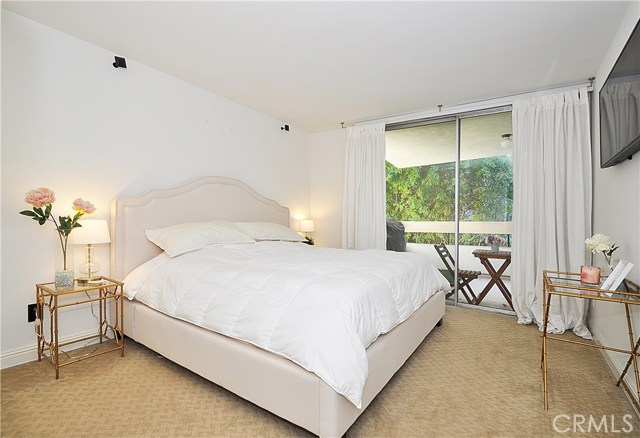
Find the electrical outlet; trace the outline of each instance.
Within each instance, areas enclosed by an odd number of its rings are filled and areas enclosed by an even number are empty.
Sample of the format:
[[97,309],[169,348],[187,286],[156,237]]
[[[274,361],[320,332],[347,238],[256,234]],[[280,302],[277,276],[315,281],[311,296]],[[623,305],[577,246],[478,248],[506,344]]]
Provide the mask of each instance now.
[[34,303],[28,305],[28,322],[33,322],[36,320],[37,316],[36,307],[36,303]]

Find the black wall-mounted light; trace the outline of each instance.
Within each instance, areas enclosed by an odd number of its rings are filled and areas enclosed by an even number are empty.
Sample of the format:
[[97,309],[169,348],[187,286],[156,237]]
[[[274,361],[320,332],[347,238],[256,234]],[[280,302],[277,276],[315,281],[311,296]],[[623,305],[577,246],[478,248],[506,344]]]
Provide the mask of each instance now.
[[282,129],[280,130],[286,131],[290,131],[290,128],[288,124],[286,124],[280,128]]
[[115,56],[115,62],[112,64],[114,68],[124,68],[126,69],[127,67],[125,58]]

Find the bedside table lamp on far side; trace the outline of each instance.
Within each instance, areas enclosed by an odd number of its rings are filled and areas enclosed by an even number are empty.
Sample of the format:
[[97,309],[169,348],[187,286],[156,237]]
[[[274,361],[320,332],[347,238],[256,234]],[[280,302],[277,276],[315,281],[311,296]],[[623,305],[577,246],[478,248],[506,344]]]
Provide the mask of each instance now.
[[300,232],[304,232],[304,236],[307,241],[308,244],[313,245],[314,243],[313,238],[309,237],[309,233],[313,233],[315,229],[314,225],[314,221],[311,219],[302,219],[304,220],[300,220],[299,226],[299,230]]
[[98,244],[110,243],[110,238],[106,220],[82,220],[78,222],[83,226],[75,229],[71,236],[72,244],[82,244],[86,245],[85,261],[80,270],[83,276],[77,279],[78,283],[83,284],[91,284],[100,281],[100,277],[97,274],[101,266],[95,261],[93,253],[93,245]]

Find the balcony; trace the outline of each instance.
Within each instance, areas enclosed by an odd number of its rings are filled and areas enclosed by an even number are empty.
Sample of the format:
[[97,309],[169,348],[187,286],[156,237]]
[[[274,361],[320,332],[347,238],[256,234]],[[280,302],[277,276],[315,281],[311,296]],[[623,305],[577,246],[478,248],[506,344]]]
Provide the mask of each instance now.
[[[459,265],[461,269],[474,270],[483,272],[480,278],[472,281],[471,285],[477,294],[484,289],[490,278],[486,270],[477,257],[473,256],[472,252],[477,249],[491,249],[485,245],[459,245]],[[460,222],[460,234],[475,234],[484,235],[495,234],[512,236],[512,222],[470,222]],[[439,221],[435,222],[421,221],[402,221],[407,233],[440,233],[455,234],[455,222]],[[446,269],[434,248],[433,244],[442,242],[420,243],[409,243],[407,245],[407,251],[423,254],[439,269]],[[495,285],[480,305],[504,310],[511,310],[496,286]],[[512,273],[509,265],[502,277],[505,284],[511,290],[510,278]],[[454,253],[453,245],[448,245],[450,252]],[[510,247],[506,245],[503,249],[509,251]],[[460,302],[466,302],[463,297]]]

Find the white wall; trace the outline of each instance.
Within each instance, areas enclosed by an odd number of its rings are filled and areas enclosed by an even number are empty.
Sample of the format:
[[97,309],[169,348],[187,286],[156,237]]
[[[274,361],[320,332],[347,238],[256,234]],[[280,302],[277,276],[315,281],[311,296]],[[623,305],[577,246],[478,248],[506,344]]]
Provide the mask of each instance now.
[[[283,123],[128,59],[128,70],[112,68],[113,53],[3,10],[2,15],[2,61],[1,236],[1,320],[0,355],[3,367],[34,358],[35,339],[33,323],[27,323],[27,304],[35,302],[35,283],[52,281],[56,251],[61,251],[51,224],[42,227],[17,212],[29,207],[23,200],[25,191],[45,185],[56,192],[55,215],[69,215],[72,200],[81,197],[94,203],[98,210],[91,218],[109,219],[110,203],[115,197],[140,193],[150,188],[171,187],[201,176],[215,175],[231,177],[244,181],[262,194],[290,208],[294,217],[309,217],[309,135],[293,126],[289,133],[279,130]],[[62,329],[67,338],[92,329],[94,321],[86,308],[67,312]],[[105,274],[109,272],[108,245],[96,251]],[[80,264],[81,253],[78,249],[75,259]]]
[[347,129],[342,129],[311,134],[310,139],[310,197],[313,201],[311,205],[311,213],[310,217],[314,219],[316,231],[314,235],[317,245],[328,247],[341,248],[343,195],[345,147],[346,149]]
[[[632,160],[624,162],[616,166],[605,169],[600,168],[599,116],[598,93],[640,17],[640,2],[631,4],[614,40],[596,75],[594,86],[593,114],[592,123],[593,128],[594,184],[594,231],[608,235],[621,247],[614,253],[615,257],[631,261],[635,265],[628,277],[640,284],[640,153],[634,155]],[[600,343],[620,348],[629,348],[629,343],[624,310],[624,306],[606,303],[595,303],[591,309],[589,324],[594,336]],[[606,352],[618,374],[624,367],[628,356]],[[636,336],[640,335],[640,312],[633,309],[634,331]],[[594,264],[602,264],[602,255],[595,255]],[[632,387],[636,387],[631,372],[627,381]]]

